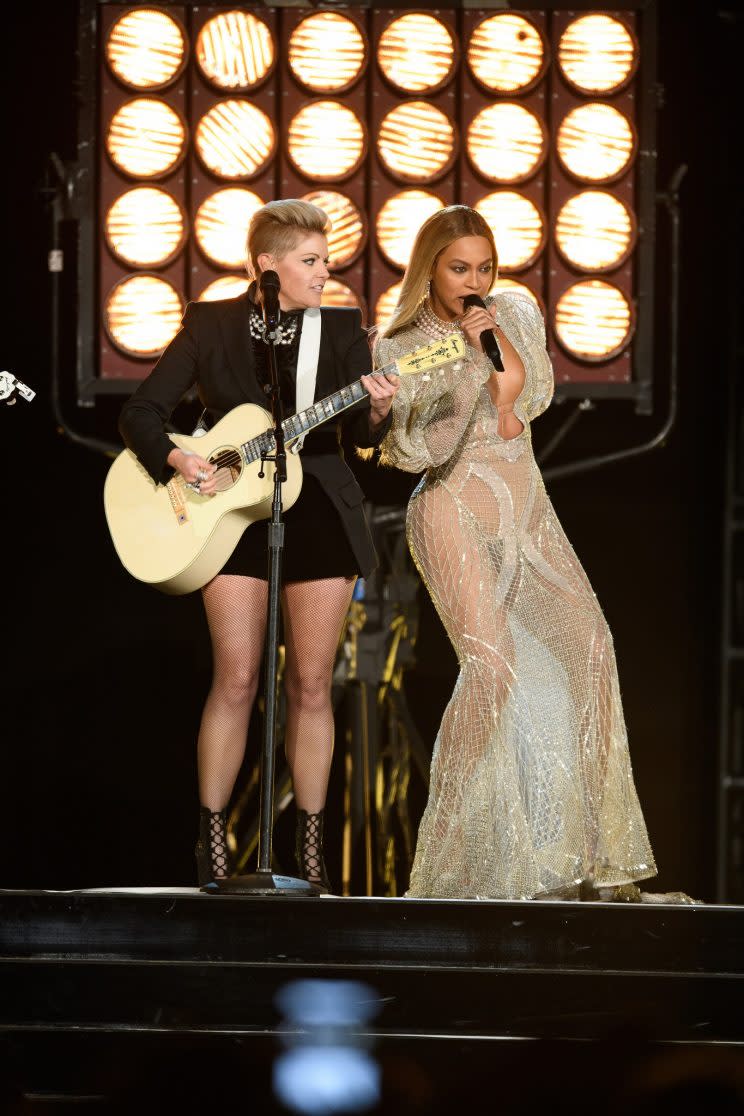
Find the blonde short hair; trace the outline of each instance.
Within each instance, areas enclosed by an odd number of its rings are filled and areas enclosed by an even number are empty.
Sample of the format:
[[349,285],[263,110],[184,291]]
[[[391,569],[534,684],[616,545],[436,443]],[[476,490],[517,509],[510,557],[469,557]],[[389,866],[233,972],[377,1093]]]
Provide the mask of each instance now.
[[331,223],[326,213],[319,207],[309,202],[296,199],[270,201],[256,211],[251,218],[247,238],[247,255],[246,268],[251,278],[257,278],[260,272],[257,260],[261,254],[268,253],[280,259],[293,249],[307,233],[318,233],[327,235],[331,228]]
[[418,231],[410,256],[410,261],[404,275],[398,303],[390,319],[381,330],[383,336],[389,336],[413,322],[420,307],[427,295],[429,283],[439,256],[454,241],[467,236],[483,236],[490,245],[493,265],[492,278],[494,282],[497,276],[498,258],[493,232],[483,216],[475,210],[465,205],[451,205],[437,212],[427,219]]

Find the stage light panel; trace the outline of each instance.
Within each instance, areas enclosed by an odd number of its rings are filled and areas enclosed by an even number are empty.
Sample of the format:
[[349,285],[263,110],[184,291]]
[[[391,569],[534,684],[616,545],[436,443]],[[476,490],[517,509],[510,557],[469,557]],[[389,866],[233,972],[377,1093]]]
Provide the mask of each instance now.
[[385,116],[380,125],[377,141],[378,154],[383,164],[394,177],[407,181],[427,183],[441,176],[450,166],[455,153],[455,131],[453,123],[445,113],[433,104],[422,101],[407,101],[395,107]]
[[522,16],[511,12],[505,12],[488,17],[475,28],[467,48],[467,59],[473,78],[488,90],[500,93],[525,92],[535,84],[542,75],[546,64],[546,48],[541,34],[533,24]]
[[213,301],[234,298],[245,293],[250,281],[246,275],[226,275],[213,281],[201,291],[197,301]]
[[360,301],[356,293],[345,283],[337,279],[331,278],[325,283],[321,301],[321,306],[332,307],[360,307]]
[[494,283],[491,294],[495,294],[504,291],[512,291],[526,296],[539,308],[541,308],[539,300],[535,294],[528,286],[510,278],[498,278]]
[[535,114],[523,105],[511,102],[501,102],[484,107],[472,120],[467,133],[466,150],[472,164],[484,177],[494,181],[506,183],[519,183],[533,175],[544,160],[547,150],[547,138],[544,126]]
[[555,226],[555,242],[563,258],[573,266],[586,271],[602,271],[619,266],[628,256],[634,244],[634,223],[632,214],[619,198],[605,191],[586,190],[569,198],[558,213]]
[[382,206],[377,216],[376,231],[379,248],[389,262],[398,267],[405,268],[408,262],[417,231],[426,219],[445,206],[442,200],[431,193],[421,190],[406,190],[392,196]]
[[288,155],[297,170],[307,178],[319,181],[335,180],[349,176],[357,169],[366,154],[366,135],[363,123],[352,110],[340,102],[329,100],[321,100],[305,105],[290,121],[287,138]]
[[197,37],[195,51],[197,64],[205,79],[220,90],[245,91],[255,88],[268,76],[276,61],[276,48],[271,32],[265,23],[249,12],[234,10],[216,15],[205,23]]
[[252,178],[264,168],[274,154],[276,139],[274,128],[269,118],[261,109],[245,100],[227,99],[217,103],[200,119],[195,132],[195,147],[202,162],[215,176],[227,179]]
[[228,187],[217,191],[208,197],[198,209],[194,224],[194,230],[197,243],[204,254],[211,262],[225,268],[232,269],[240,268],[245,263],[248,226],[253,213],[265,203],[255,192],[237,187]]
[[111,340],[121,351],[130,356],[146,359],[158,356],[179,330],[184,307],[180,295],[173,285],[162,278],[150,275],[134,275],[126,278],[117,283],[109,293],[104,306],[104,321],[107,332]]
[[180,206],[172,196],[162,189],[145,186],[132,189],[121,195],[110,207],[105,217],[105,233],[107,242],[114,255],[125,264],[132,267],[146,268],[163,266],[172,260],[180,250],[185,240],[185,218]]
[[578,105],[566,114],[559,127],[556,140],[556,148],[560,161],[569,174],[582,181],[594,183],[609,182],[620,176],[629,167],[635,152],[635,141],[632,126],[627,117],[612,105],[596,102]]
[[153,98],[142,97],[131,100],[122,105],[110,121],[106,137],[106,150],[114,165],[126,175],[136,178],[155,178],[164,176],[173,170],[184,155],[186,139],[185,125],[178,113],[166,102]]
[[397,89],[406,93],[432,92],[446,84],[454,74],[456,59],[456,46],[452,34],[444,24],[433,16],[422,13],[410,13],[393,20],[382,33],[377,48],[378,65],[385,78]]
[[524,195],[511,191],[497,191],[479,200],[475,206],[490,226],[494,235],[498,256],[499,269],[505,271],[524,269],[534,262],[544,246],[545,236],[545,223],[542,215],[536,205]]
[[309,16],[296,26],[290,38],[288,52],[289,67],[296,78],[306,89],[320,93],[340,92],[349,88],[361,74],[366,62],[366,46],[364,38],[357,24],[347,17],[334,12],[322,11]]
[[186,43],[184,31],[174,18],[160,9],[140,8],[126,13],[115,22],[108,34],[105,46],[105,56],[111,71],[120,82],[130,88],[141,90],[158,90],[170,84],[181,72],[186,60]]
[[627,27],[618,19],[606,14],[597,14],[584,15],[570,23],[560,38],[558,49],[558,63],[565,79],[577,91],[597,96],[614,93],[625,85],[635,71],[637,63],[637,52],[633,38]]
[[390,319],[399,302],[402,289],[402,280],[391,286],[381,294],[377,301],[375,309],[375,325],[382,325]]
[[332,224],[332,228],[328,235],[329,257],[329,267],[333,269],[348,266],[360,253],[366,238],[366,225],[361,213],[352,200],[345,195],[334,191],[313,191],[304,195],[304,200],[316,205],[326,213]]
[[633,322],[631,306],[626,296],[618,287],[603,280],[592,279],[579,282],[571,286],[560,296],[555,307],[554,326],[556,335],[564,348],[574,356],[587,361],[597,361],[606,360],[618,354],[630,340]]

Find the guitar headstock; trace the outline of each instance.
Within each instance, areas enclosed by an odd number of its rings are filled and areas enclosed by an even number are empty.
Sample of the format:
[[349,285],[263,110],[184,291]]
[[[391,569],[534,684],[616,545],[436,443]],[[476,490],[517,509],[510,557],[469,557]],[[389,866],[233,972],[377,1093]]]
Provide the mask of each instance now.
[[418,348],[412,352],[398,358],[396,362],[398,373],[402,376],[435,369],[463,357],[466,351],[466,347],[463,337],[458,333],[453,333],[424,347]]

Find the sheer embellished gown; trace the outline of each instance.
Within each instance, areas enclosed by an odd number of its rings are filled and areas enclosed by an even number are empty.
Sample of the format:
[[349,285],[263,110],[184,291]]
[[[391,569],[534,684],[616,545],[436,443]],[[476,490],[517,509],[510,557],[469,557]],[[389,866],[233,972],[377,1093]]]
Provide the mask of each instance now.
[[[493,369],[488,359],[468,346],[467,358],[438,371],[403,377],[394,402],[394,424],[383,444],[383,460],[399,468],[425,474],[411,498],[407,518],[408,545],[459,659],[460,673],[434,745],[428,803],[420,826],[409,896],[508,898],[569,894],[581,883],[604,888],[654,876],[656,869],[633,780],[611,634],[594,592],[554,512],[533,454],[529,423],[547,408],[552,395],[552,375],[541,314],[526,296],[508,292],[495,296],[498,324],[523,363],[509,406],[494,404],[486,384]],[[451,330],[426,309],[411,326],[376,343],[376,364],[383,364]]]

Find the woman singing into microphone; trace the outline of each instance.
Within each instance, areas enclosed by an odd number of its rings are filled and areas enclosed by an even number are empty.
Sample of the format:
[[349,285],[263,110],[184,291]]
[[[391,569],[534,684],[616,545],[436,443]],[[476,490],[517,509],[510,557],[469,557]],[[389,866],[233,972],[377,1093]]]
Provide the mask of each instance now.
[[[377,560],[362,509],[363,494],[344,460],[338,422],[350,422],[352,438],[359,447],[375,447],[388,429],[391,400],[398,387],[384,378],[363,376],[372,366],[359,310],[322,308],[314,390],[308,402],[321,399],[361,376],[370,398],[307,436],[302,454],[304,481],[298,501],[286,512],[282,599],[285,630],[286,748],[298,810],[297,841],[298,872],[306,880],[329,888],[323,857],[323,816],[333,745],[333,717],[329,692],[336,648],[356,577],[369,575]],[[226,808],[242,762],[263,652],[267,606],[268,543],[266,522],[250,526],[220,573],[201,590],[212,642],[214,673],[198,736],[199,789],[201,805],[197,863],[200,886],[228,875],[230,869],[226,838]],[[205,459],[177,449],[163,428],[180,399],[195,384],[212,424],[237,405],[249,402],[266,407],[267,352],[255,281],[244,297],[188,305],[181,329],[147,378],[124,407],[120,421],[123,438],[156,482],[165,482],[175,469],[207,497],[214,492],[213,469]],[[306,310],[319,308],[328,273],[327,215],[306,201],[286,200],[268,203],[253,216],[248,235],[248,268],[254,278],[271,269],[279,275],[280,337],[276,352],[284,414],[296,412],[297,364]]]
[[[399,304],[376,345],[376,362],[381,365],[432,339],[460,329],[468,344],[466,359],[429,375],[405,378],[393,403],[393,425],[382,446],[383,460],[404,470],[426,473],[410,500],[407,522],[410,549],[459,658],[460,673],[435,744],[428,803],[421,823],[409,892],[410,896],[508,898],[589,894],[653,876],[656,870],[632,776],[611,634],[595,595],[550,503],[532,449],[529,424],[548,407],[553,389],[542,316],[531,298],[508,291],[486,298],[496,277],[497,255],[491,228],[475,210],[453,205],[432,216],[419,231],[403,281]],[[504,367],[500,373],[482,351],[481,335],[494,330]],[[467,295],[486,301],[462,312]]]

